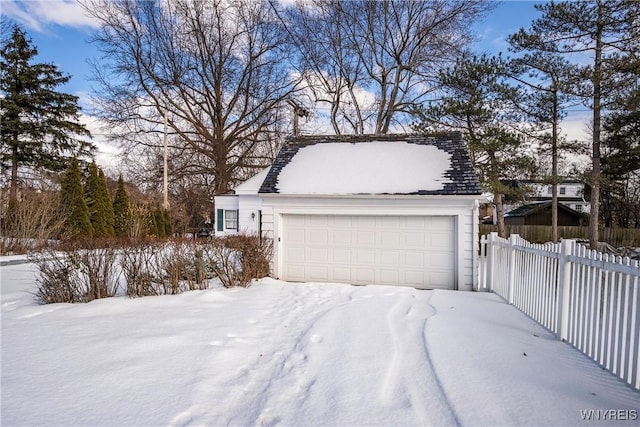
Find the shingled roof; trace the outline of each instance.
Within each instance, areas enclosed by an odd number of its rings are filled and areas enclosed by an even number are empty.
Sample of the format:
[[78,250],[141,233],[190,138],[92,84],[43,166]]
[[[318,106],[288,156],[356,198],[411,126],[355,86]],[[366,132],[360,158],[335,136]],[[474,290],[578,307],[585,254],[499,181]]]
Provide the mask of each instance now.
[[[366,135],[330,136],[298,136],[288,138],[276,158],[260,188],[259,193],[264,194],[276,193],[287,194],[286,189],[282,192],[282,175],[289,164],[303,161],[295,157],[304,157],[308,163],[311,151],[306,147],[313,147],[313,153],[319,164],[317,169],[296,173],[315,174],[304,178],[312,178],[310,182],[317,182],[331,178],[332,171],[330,163],[340,163],[341,168],[365,171],[356,178],[363,182],[374,181],[386,166],[373,170],[363,168],[362,163],[372,156],[361,158],[355,157],[345,162],[345,158],[338,158],[337,148],[350,148],[335,144],[362,144],[357,148],[367,148],[366,145],[386,148],[383,153],[394,153],[398,151],[405,151],[405,157],[413,152],[406,152],[407,144],[414,144],[420,146],[430,146],[430,150],[422,150],[429,159],[432,154],[442,154],[434,156],[439,163],[435,169],[441,168],[442,173],[434,179],[428,178],[433,175],[433,162],[422,165],[413,161],[402,172],[410,173],[415,179],[417,188],[407,191],[392,191],[378,190],[362,192],[332,191],[326,194],[386,194],[409,195],[480,195],[481,189],[466,148],[458,131],[449,133],[417,134]],[[393,159],[375,159],[377,165],[384,161],[389,168]],[[308,194],[319,194],[319,191],[309,191]],[[430,186],[426,179],[434,181]],[[299,155],[306,151],[305,156]],[[403,165],[393,165],[397,168]],[[295,191],[299,194],[305,191]]]
[[[505,214],[505,218],[510,217],[526,217],[534,214],[545,209],[550,208],[552,204],[552,200],[543,201],[531,202],[522,205],[512,210]],[[558,209],[565,211],[579,218],[587,217],[584,213],[575,210],[561,203],[558,203]]]

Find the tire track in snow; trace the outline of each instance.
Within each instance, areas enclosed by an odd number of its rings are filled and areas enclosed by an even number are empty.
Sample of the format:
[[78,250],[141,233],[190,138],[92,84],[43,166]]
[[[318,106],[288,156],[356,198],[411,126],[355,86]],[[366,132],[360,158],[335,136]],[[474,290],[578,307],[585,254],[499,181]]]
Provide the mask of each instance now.
[[[394,348],[394,352],[380,390],[380,399],[386,406],[408,405],[414,408],[418,419],[422,425],[432,425],[436,424],[451,425],[459,425],[459,422],[437,376],[432,362],[430,358],[424,333],[428,319],[436,314],[435,307],[429,302],[429,310],[425,313],[423,306],[416,308],[415,303],[416,295],[407,295],[402,297],[387,314],[387,321],[391,334]],[[429,291],[428,300],[432,297],[434,291]]]

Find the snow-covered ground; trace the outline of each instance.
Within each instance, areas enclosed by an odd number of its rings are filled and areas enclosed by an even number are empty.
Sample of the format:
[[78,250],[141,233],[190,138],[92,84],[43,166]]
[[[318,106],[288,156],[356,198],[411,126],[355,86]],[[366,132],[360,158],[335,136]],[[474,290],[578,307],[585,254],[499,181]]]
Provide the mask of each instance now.
[[[220,287],[178,295],[132,299],[120,297],[79,304],[36,305],[29,292],[35,288],[33,264],[3,265],[0,272],[2,297],[1,426],[101,426],[272,425],[295,426],[330,425],[344,426],[479,425],[596,425],[601,424],[638,425],[640,395],[493,294],[445,291],[422,291],[409,288],[373,286],[359,287],[335,284],[292,284],[265,278],[248,289],[225,289]],[[625,421],[581,421],[585,416],[629,419]]]

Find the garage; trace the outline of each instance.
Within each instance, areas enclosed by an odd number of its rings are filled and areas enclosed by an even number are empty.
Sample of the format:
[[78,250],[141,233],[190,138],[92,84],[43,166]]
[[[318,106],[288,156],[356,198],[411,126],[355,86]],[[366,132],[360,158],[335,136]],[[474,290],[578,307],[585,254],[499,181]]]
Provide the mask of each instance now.
[[287,214],[281,216],[282,279],[292,281],[305,281],[362,284],[401,285],[427,289],[454,289],[456,280],[455,216],[408,216],[331,215],[305,215]]
[[427,134],[347,135],[299,135],[286,139],[258,189],[261,236],[274,242],[271,264],[271,277],[293,282],[317,282],[411,286],[423,289],[472,290],[477,279],[478,229],[478,199],[481,195],[481,189],[460,132]]

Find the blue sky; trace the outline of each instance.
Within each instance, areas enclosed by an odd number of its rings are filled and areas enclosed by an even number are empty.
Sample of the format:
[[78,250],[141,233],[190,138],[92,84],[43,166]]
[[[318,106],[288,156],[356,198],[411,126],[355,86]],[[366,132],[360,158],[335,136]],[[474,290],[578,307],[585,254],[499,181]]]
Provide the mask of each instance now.
[[[72,76],[70,81],[60,89],[80,97],[80,103],[85,112],[89,111],[89,98],[92,88],[92,83],[89,78],[91,71],[88,61],[99,54],[88,41],[97,24],[86,16],[80,6],[73,0],[0,0],[0,12],[12,19],[25,29],[39,52],[37,61],[54,63],[63,72]],[[507,55],[507,37],[521,28],[528,28],[533,20],[540,16],[533,6],[541,1],[515,0],[499,2],[498,7],[481,22],[473,25],[479,41],[473,46],[479,53],[484,51],[495,54],[501,51]],[[563,132],[571,139],[588,140],[588,135],[585,130],[589,114],[582,109],[570,113],[562,125]],[[105,159],[115,152],[115,148],[100,143],[100,133],[91,122],[91,118],[87,117],[86,122]]]
[[[91,90],[89,59],[98,55],[95,49],[88,41],[96,24],[85,16],[81,8],[72,0],[32,0],[26,1],[0,0],[0,11],[21,25],[32,39],[39,52],[38,62],[53,62],[63,72],[72,76],[70,81],[62,90],[85,98]],[[536,2],[530,1],[502,1],[496,10],[484,21],[475,25],[479,40],[475,47],[480,51],[497,52],[501,50],[506,51],[506,36],[522,27],[527,27],[538,15],[533,6]]]

